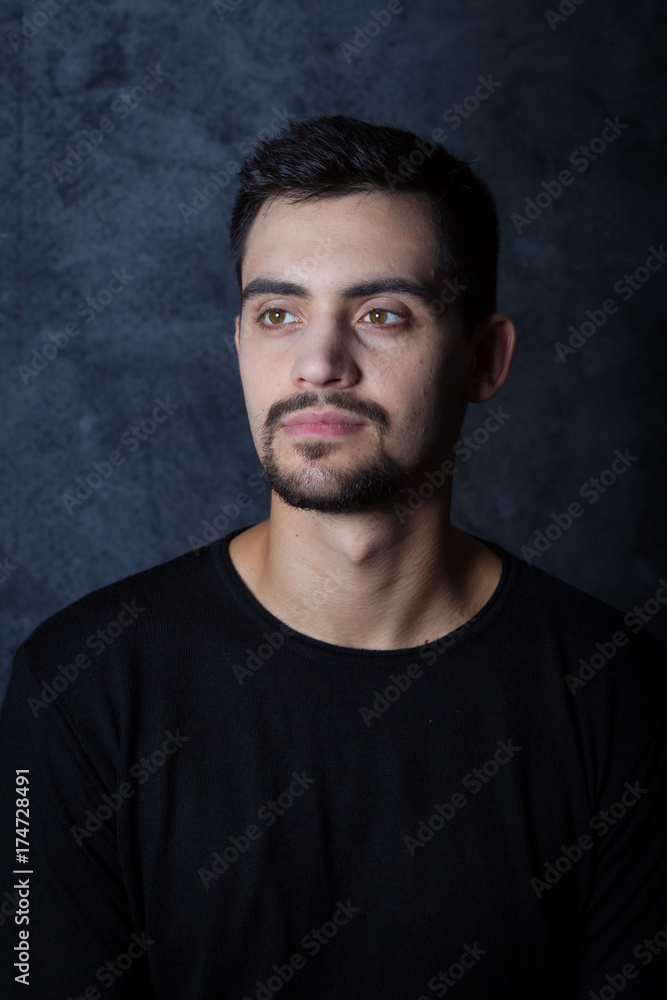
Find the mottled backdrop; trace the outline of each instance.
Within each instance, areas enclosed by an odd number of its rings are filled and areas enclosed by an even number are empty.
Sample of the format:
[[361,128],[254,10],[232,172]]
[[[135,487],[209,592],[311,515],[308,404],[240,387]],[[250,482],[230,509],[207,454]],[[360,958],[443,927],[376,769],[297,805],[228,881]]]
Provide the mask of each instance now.
[[[297,117],[337,113],[406,126],[427,138],[440,128],[449,149],[473,162],[497,194],[502,232],[500,308],[514,317],[520,337],[510,380],[492,404],[510,415],[488,439],[479,431],[455,481],[454,521],[624,610],[640,607],[648,628],[667,640],[667,607],[656,598],[667,575],[665,532],[665,277],[664,10],[658,3],[615,0],[563,0],[559,6],[508,0],[419,0],[374,4],[263,0],[171,2],[167,0],[42,0],[20,4],[5,0],[0,7],[2,190],[0,249],[4,515],[0,545],[0,594],[4,607],[2,691],[14,650],[40,621],[95,588],[178,555],[221,529],[253,524],[268,516],[268,491],[258,492],[259,463],[250,436],[232,338],[238,302],[226,241],[237,167],[257,140]],[[464,433],[472,436],[483,423],[488,403],[469,407]],[[568,526],[564,513],[576,501],[584,512]],[[249,507],[233,507],[239,492],[250,495]]]

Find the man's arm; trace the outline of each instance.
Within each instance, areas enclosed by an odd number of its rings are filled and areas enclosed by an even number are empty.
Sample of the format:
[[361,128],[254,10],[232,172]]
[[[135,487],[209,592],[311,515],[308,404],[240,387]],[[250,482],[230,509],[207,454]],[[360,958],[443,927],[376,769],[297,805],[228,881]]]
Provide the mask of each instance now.
[[34,996],[41,1000],[98,999],[112,995],[115,1000],[149,1000],[153,995],[149,983],[145,928],[134,926],[124,888],[117,848],[115,814],[107,818],[91,836],[78,837],[75,828],[85,821],[86,811],[103,802],[108,791],[57,701],[45,705],[43,690],[31,671],[26,642],[17,652],[0,718],[0,993],[3,998]]
[[591,995],[602,998],[620,995],[625,1000],[664,1000],[667,996],[667,727],[665,723],[650,739],[636,762],[628,761],[627,780],[624,791],[627,813],[622,816],[612,813],[599,819],[597,833],[600,837],[594,890],[582,918],[582,964],[574,1000],[591,1000]]

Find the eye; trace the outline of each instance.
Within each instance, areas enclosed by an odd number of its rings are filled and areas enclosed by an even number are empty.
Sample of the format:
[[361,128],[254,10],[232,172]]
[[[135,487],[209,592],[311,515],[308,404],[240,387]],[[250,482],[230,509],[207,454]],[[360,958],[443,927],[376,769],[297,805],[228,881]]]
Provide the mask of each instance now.
[[[276,307],[270,307],[262,311],[257,317],[257,322],[265,327],[271,325],[275,327],[288,324],[296,319],[295,315],[282,308]],[[373,325],[382,326],[394,325],[387,317],[395,316],[394,322],[408,319],[405,315],[396,311],[389,310],[383,307],[373,307],[364,315],[371,317],[370,323]],[[270,319],[268,322],[263,321],[266,316]],[[292,316],[291,321],[284,318]]]
[[[280,318],[281,316],[291,316],[295,318],[293,314],[284,309],[273,307],[264,310],[258,315],[257,320],[260,324],[266,326],[271,325],[276,326],[285,325]],[[268,323],[263,322],[263,319],[267,314],[270,318],[270,322]]]
[[387,322],[387,317],[392,315],[398,318],[399,321],[408,318],[401,313],[389,310],[383,307],[373,307],[364,315],[371,316],[371,324],[383,326],[392,324]]

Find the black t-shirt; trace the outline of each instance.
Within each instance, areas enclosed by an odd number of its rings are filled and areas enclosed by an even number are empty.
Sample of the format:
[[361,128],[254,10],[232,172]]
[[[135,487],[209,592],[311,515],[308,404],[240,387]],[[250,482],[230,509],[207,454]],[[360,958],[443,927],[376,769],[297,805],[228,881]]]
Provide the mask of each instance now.
[[[342,647],[297,633],[267,611],[244,585],[229,559],[228,542],[241,528],[210,545],[95,591],[42,623],[18,650],[0,720],[0,904],[1,996],[98,1000],[274,1000],[413,1000],[440,997],[510,1000],[664,1000],[667,990],[667,681],[665,646],[623,614],[488,542],[505,564],[496,592],[478,614],[445,637],[411,649],[377,651]],[[322,591],[342,585],[322,566]]]

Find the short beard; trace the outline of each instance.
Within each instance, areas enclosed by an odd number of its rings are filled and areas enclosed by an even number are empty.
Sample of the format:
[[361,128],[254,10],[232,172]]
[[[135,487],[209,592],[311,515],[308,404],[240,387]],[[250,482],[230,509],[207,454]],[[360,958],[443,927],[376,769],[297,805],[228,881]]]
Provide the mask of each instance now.
[[[302,471],[285,473],[279,468],[272,446],[268,446],[261,460],[266,478],[274,492],[286,503],[295,508],[316,511],[327,514],[366,511],[387,506],[387,502],[402,490],[408,488],[414,480],[413,475],[383,453],[379,442],[376,454],[362,467],[348,471],[328,471],[322,474],[317,473],[318,485],[311,487],[304,485],[311,477]],[[294,442],[294,450],[304,458],[314,463],[335,449],[330,442],[318,440]]]

